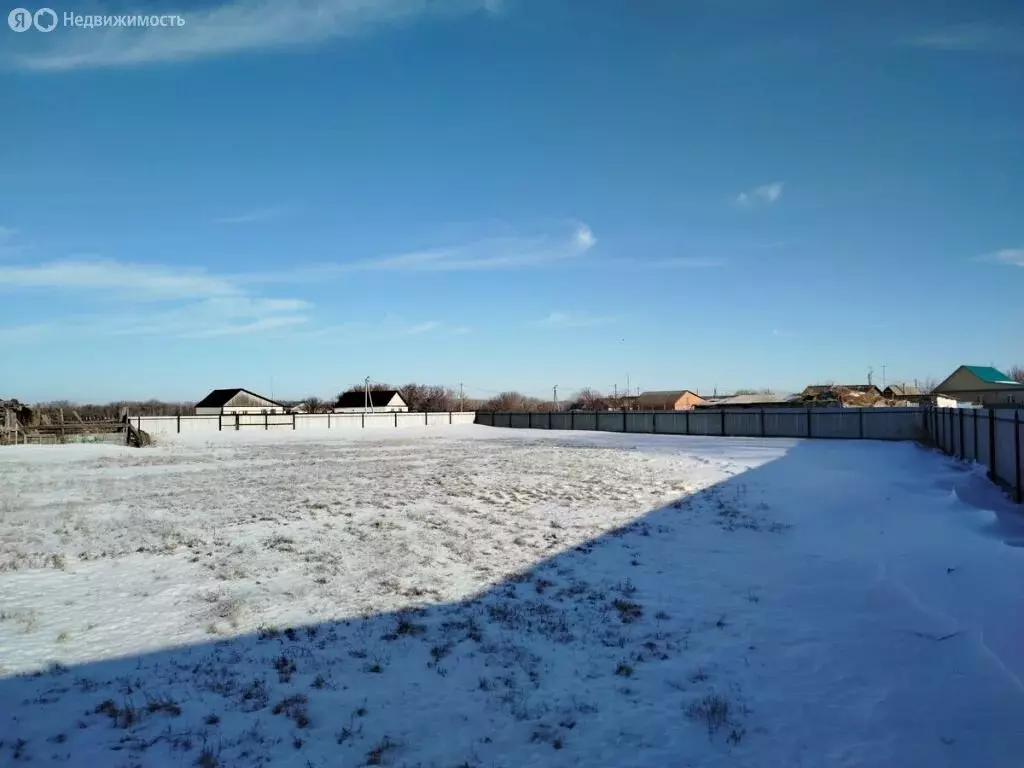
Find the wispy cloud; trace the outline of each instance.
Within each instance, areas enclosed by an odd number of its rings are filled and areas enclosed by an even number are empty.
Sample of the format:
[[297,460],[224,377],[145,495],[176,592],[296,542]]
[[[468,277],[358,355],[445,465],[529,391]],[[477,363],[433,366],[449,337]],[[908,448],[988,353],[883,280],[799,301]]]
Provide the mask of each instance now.
[[1024,248],[1011,248],[1009,249],[1003,249],[990,253],[982,255],[979,260],[983,261],[1003,264],[1024,267]]
[[309,322],[312,305],[302,299],[254,296],[231,277],[215,275],[199,270],[94,258],[80,258],[37,264],[0,265],[0,295],[13,294],[21,299],[35,294],[56,299],[46,306],[60,307],[60,296],[72,295],[95,308],[82,314],[59,316],[46,323],[0,328],[0,341],[14,342],[54,335],[85,337],[147,336],[193,338],[255,333]]
[[0,225],[0,242],[6,241],[12,238],[16,233],[17,235],[17,230],[6,226]]
[[741,193],[736,197],[735,201],[739,206],[747,207],[755,205],[771,205],[777,202],[782,197],[784,185],[783,182],[773,182],[773,183],[762,185]]
[[241,224],[262,222],[279,218],[288,214],[289,208],[282,206],[275,206],[271,207],[258,208],[231,215],[216,217],[213,222],[223,224]]
[[536,323],[539,327],[564,329],[592,327],[613,324],[616,318],[609,317],[595,316],[585,312],[559,311],[552,311],[549,315]]
[[0,292],[29,288],[67,290],[114,290],[137,300],[167,299],[235,295],[243,292],[228,279],[211,275],[200,269],[174,269],[158,265],[128,263],[93,257],[78,258],[53,261],[37,265],[0,265]]
[[347,262],[323,263],[297,267],[284,272],[259,273],[241,276],[241,280],[250,283],[297,283],[323,281],[366,272],[394,272],[398,273],[509,270],[548,267],[571,262],[587,253],[596,244],[597,239],[589,227],[583,223],[572,222],[561,231],[531,236],[505,236],[477,239],[465,243],[406,252]]
[[387,256],[340,266],[344,270],[433,271],[469,271],[510,269],[545,266],[582,256],[595,245],[597,240],[590,228],[584,224],[575,224],[567,235],[555,236],[546,235],[531,238],[509,237],[486,239],[456,246],[422,250]]
[[[184,26],[132,28],[114,27],[93,30],[86,34],[42,36],[47,49],[31,51],[17,58],[15,63],[24,68],[55,71],[188,61],[226,54],[304,46],[362,34],[378,27],[405,23],[420,17],[499,11],[499,0],[236,0],[210,7],[180,12]],[[137,12],[151,14],[152,9],[136,8]]]
[[441,323],[436,321],[429,321],[410,326],[405,332],[409,335],[418,335],[439,329],[441,327]]
[[931,30],[910,39],[909,44],[915,47],[950,52],[991,52],[1024,53],[1024,26],[1000,25],[984,21],[975,21]]

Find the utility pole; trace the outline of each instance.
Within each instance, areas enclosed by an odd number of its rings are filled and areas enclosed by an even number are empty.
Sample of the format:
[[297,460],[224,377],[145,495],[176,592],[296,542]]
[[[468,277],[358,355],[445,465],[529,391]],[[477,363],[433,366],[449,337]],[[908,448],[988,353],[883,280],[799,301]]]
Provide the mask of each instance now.
[[372,401],[370,397],[369,385],[370,383],[370,377],[366,376],[364,380],[364,412],[368,410],[373,413]]
[[559,410],[558,403],[558,385],[554,385],[553,390],[553,395],[554,409],[556,412]]
[[459,393],[460,413],[464,411],[464,401],[463,388],[463,384],[461,381],[459,384]]
[[874,370],[873,367],[869,367],[868,370],[868,386],[872,385],[873,381],[872,382]]
[[617,384],[613,384],[613,396],[616,400],[618,398],[617,391]]
[[884,363],[882,366],[882,372],[883,378],[882,387],[883,391],[886,387],[886,366]]

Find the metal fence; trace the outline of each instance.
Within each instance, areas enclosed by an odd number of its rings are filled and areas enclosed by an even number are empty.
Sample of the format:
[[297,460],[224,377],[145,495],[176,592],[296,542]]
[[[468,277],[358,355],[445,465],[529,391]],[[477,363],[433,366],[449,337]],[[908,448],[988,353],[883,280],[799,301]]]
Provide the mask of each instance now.
[[926,426],[929,437],[939,449],[946,453],[965,460],[978,462],[987,468],[989,478],[1012,492],[1017,502],[1024,502],[1024,487],[1021,482],[1024,471],[1024,455],[1021,444],[1024,439],[1024,409],[936,408],[926,411]]
[[704,409],[688,411],[614,411],[535,413],[477,413],[477,423],[497,427],[604,431],[678,435],[906,440],[920,439],[925,434],[924,411],[919,408],[773,408],[764,409]]
[[811,408],[729,409],[705,409],[678,412],[656,411],[614,411],[535,413],[476,413],[476,423],[496,427],[735,437],[781,437],[823,439],[931,440],[940,450],[965,460],[977,461],[987,467],[990,479],[1012,491],[1015,501],[1024,502],[1024,456],[1021,445],[1024,440],[1024,410],[991,409],[877,408]]

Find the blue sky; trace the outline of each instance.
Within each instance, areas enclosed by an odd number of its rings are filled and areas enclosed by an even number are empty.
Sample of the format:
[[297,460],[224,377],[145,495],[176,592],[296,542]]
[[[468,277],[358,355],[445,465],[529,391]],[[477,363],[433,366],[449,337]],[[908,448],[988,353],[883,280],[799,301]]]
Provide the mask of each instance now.
[[[766,386],[788,391],[826,380],[882,380],[941,379],[960,364],[1024,364],[1024,5],[1014,1],[821,3],[816,0],[592,0],[263,0],[259,2],[147,4],[145,13],[181,13],[183,27],[31,30],[20,34],[0,26],[0,394],[27,399],[199,398],[213,387],[241,386],[282,397],[329,395],[367,375],[388,382],[464,383],[472,396],[513,388],[539,395],[587,386],[712,389]],[[79,14],[136,12],[140,7],[84,3],[53,8]]]

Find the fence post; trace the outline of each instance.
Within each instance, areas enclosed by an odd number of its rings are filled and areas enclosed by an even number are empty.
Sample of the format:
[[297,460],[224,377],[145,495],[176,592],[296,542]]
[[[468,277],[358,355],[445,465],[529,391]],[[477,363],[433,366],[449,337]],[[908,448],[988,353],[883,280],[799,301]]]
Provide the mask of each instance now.
[[240,415],[237,411],[234,415],[235,419],[235,431],[239,431],[240,429]]
[[218,413],[218,432],[222,431],[222,413]]
[[1021,451],[1020,442],[1020,409],[1015,409],[1014,414],[1014,429],[1015,475],[1016,499],[1018,503],[1024,502],[1024,487],[1022,487]]
[[806,416],[807,420],[806,431],[806,436],[811,439],[812,435],[812,408],[808,407]]
[[429,425],[429,412],[425,412],[424,414],[425,418],[424,422],[425,426]]
[[365,430],[365,411],[361,413],[361,428]]
[[571,430],[575,430],[575,411],[571,411],[570,414],[570,428]]
[[528,412],[528,428],[533,428],[533,421],[532,412]]
[[658,411],[651,411],[652,419],[652,433],[657,435],[657,421]]
[[453,423],[453,416],[451,411],[449,411],[449,424],[452,425]]
[[858,408],[859,422],[859,438],[864,440],[864,411],[863,406]]
[[264,410],[265,430],[266,432],[269,428],[269,415]]
[[177,433],[180,434],[181,430],[181,417],[180,413],[178,414],[177,415]]
[[690,436],[691,432],[690,414],[691,412],[688,408],[685,412],[685,434]]
[[973,439],[974,443],[973,456],[973,461],[977,462],[978,458],[978,423],[977,414],[979,409],[973,407],[972,411],[973,415]]
[[722,436],[726,436],[726,409],[722,406],[721,412],[720,435]]
[[966,454],[964,434],[964,409],[959,409],[959,437],[958,435],[960,449],[959,453],[962,460],[966,458]]
[[628,432],[627,411],[623,409],[623,433]]
[[331,429],[331,413],[332,412],[328,411],[327,416],[327,423],[328,429]]
[[296,429],[297,415],[294,411],[292,414],[292,423],[293,431],[297,430]]
[[989,458],[990,468],[989,477],[993,480],[997,480],[996,463],[996,455],[995,424],[994,409],[989,407],[988,411],[989,443]]
[[398,426],[398,411],[395,411],[394,416],[394,423],[396,429]]
[[766,417],[765,410],[763,407],[760,411],[760,432],[762,438],[766,436]]

